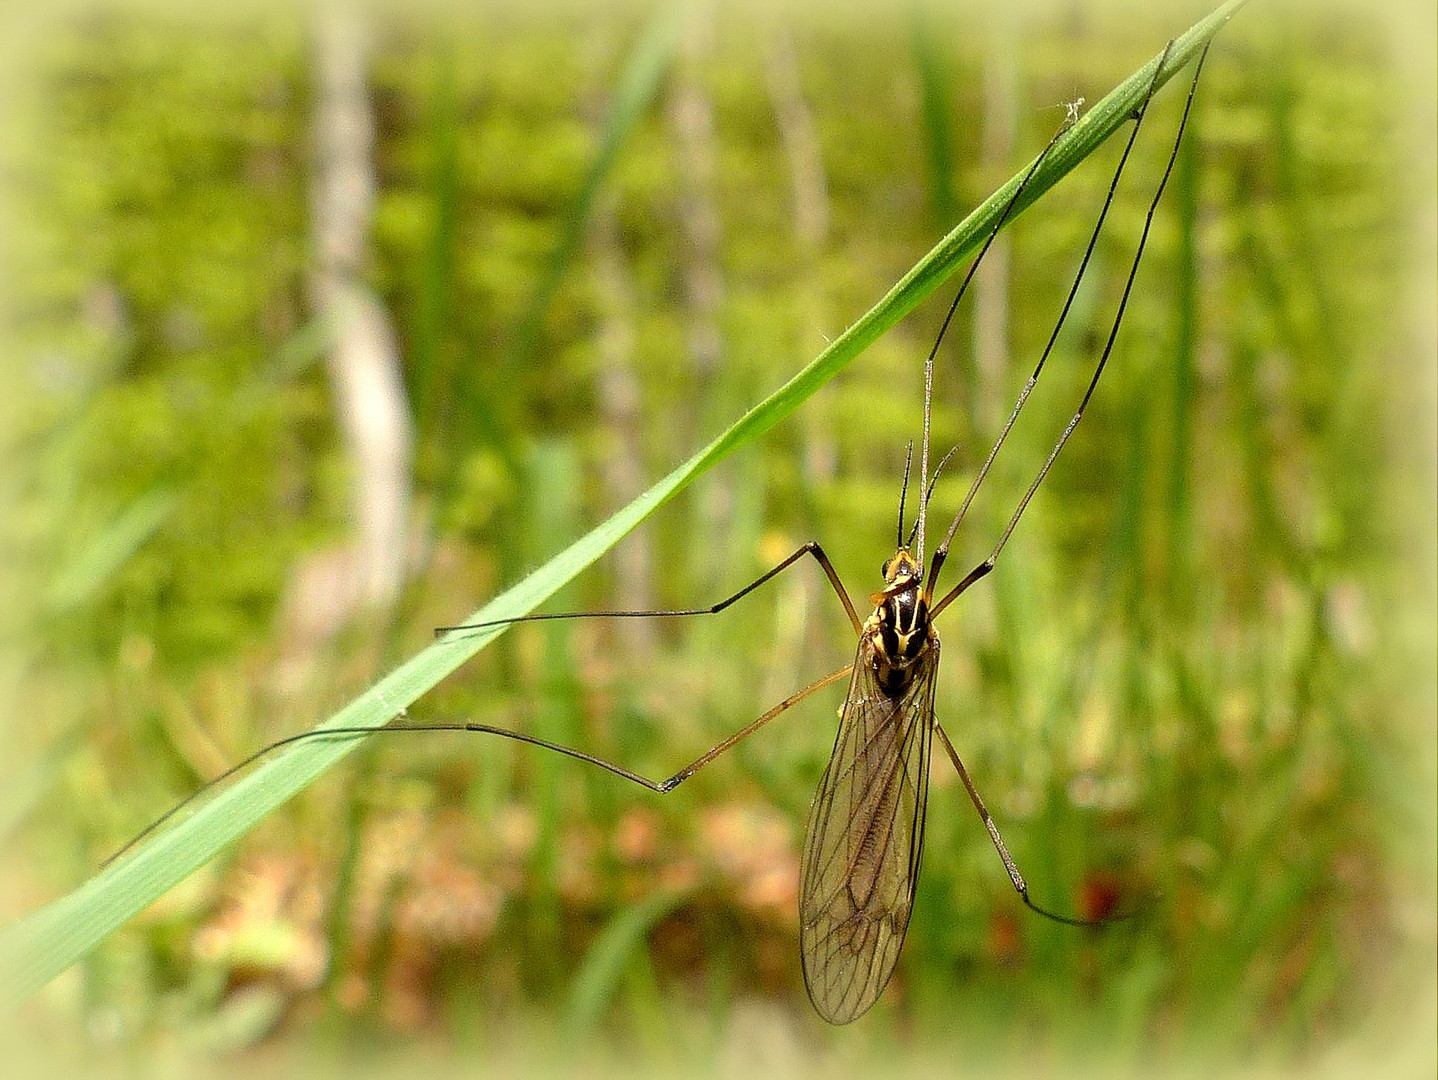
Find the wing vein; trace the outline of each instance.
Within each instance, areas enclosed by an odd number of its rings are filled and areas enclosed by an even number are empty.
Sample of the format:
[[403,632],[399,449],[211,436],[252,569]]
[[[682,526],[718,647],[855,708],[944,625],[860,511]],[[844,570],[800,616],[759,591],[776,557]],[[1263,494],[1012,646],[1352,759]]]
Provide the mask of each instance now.
[[883,692],[875,676],[873,640],[861,640],[832,756],[814,800],[801,868],[801,956],[810,996],[821,1015],[835,1023],[848,1022],[868,1010],[891,978],[907,929],[921,857],[938,646],[936,638],[917,662],[907,689],[895,698]]

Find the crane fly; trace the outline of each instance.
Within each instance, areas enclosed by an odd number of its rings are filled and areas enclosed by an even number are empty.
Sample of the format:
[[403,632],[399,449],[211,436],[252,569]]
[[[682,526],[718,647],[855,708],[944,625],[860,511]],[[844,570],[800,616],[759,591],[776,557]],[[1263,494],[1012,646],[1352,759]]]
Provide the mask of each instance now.
[[1177,157],[1209,45],[1203,46],[1165,169],[1149,206],[1118,307],[1081,402],[1014,510],[990,554],[945,593],[938,585],[955,534],[1045,366],[1088,266],[1138,133],[1174,45],[1168,43],[1140,104],[1074,281],[1045,348],[948,528],[925,568],[927,508],[947,456],[930,472],[930,424],[934,361],[945,333],[977,269],[1033,175],[1063,133],[1076,123],[1075,108],[1023,176],[956,293],[925,362],[917,515],[906,537],[905,508],[914,446],[910,445],[899,503],[896,551],[882,566],[883,587],[872,596],[873,611],[862,620],[823,548],[812,540],[733,595],[709,607],[674,610],[551,613],[439,628],[446,635],[519,622],[590,617],[690,617],[722,611],[809,555],[817,562],[844,608],[858,639],[854,661],[804,687],[664,781],[656,781],[588,753],[513,730],[472,722],[318,729],[278,740],[239,763],[162,816],[105,862],[115,860],[204,791],[281,747],[309,738],[371,735],[379,731],[467,731],[503,736],[588,762],[660,794],[669,792],[730,748],[820,689],[849,680],[833,751],[811,806],[802,853],[799,899],[801,965],[810,1000],[822,1018],[837,1025],[855,1020],[875,1003],[893,974],[908,926],[921,859],[932,745],[935,737],[960,777],[1023,904],[1046,918],[1077,926],[1113,920],[1088,920],[1057,913],[1037,904],[950,739],[935,717],[934,699],[941,644],[933,622],[951,603],[992,570],[1023,514],[1085,412],[1114,346],[1158,204]]

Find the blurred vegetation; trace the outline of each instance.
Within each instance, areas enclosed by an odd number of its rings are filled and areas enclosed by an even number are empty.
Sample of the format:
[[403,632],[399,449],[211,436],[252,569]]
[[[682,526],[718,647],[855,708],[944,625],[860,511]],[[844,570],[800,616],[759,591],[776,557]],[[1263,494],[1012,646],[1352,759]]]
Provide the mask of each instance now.
[[[854,1028],[831,1032],[808,1011],[798,967],[795,887],[803,818],[831,743],[839,692],[822,694],[664,799],[556,755],[463,734],[379,739],[48,987],[24,1014],[87,1063],[117,1049],[142,1069],[236,1059],[262,1069],[318,1040],[379,1053],[433,1040],[475,1056],[559,1060],[581,1042],[614,1063],[852,1069],[957,1048],[974,1067],[1024,1066],[1050,1076],[1066,1061],[1304,1063],[1421,993],[1432,973],[1432,360],[1408,313],[1415,221],[1431,195],[1390,28],[1339,8],[1313,14],[1255,4],[1218,37],[1117,349],[1092,406],[991,577],[945,616],[939,710],[1041,903],[1088,913],[1141,903],[1142,916],[1094,934],[1027,917],[947,762],[935,763],[923,877],[899,974],[875,1011]],[[636,6],[427,11],[376,18],[372,76],[380,192],[371,276],[398,330],[417,438],[416,573],[393,613],[317,636],[305,630],[296,583],[351,539],[348,474],[305,292],[313,60],[303,19],[265,7],[211,19],[102,7],[47,22],[28,61],[31,91],[8,138],[11,407],[6,488],[8,756],[0,808],[9,917],[66,891],[151,818],[253,748],[308,725],[631,497],[613,463],[652,480],[817,353],[979,200],[1045,142],[1070,99],[1095,100],[1193,19],[1186,13],[1068,7],[998,17],[971,9],[695,10],[671,40]],[[836,604],[806,566],[723,615],[640,632],[591,623],[519,627],[412,711],[412,720],[468,718],[525,729],[664,777],[802,683],[845,662],[853,641]],[[788,423],[701,481],[551,606],[610,607],[638,589],[666,606],[712,602],[814,536],[859,599],[889,553],[906,441],[917,437],[923,357],[944,311],[934,302],[880,342]],[[975,356],[972,310],[962,311],[937,372],[935,443],[960,448],[934,497],[937,519],[952,512],[1048,334],[1116,161],[1117,140],[1009,228],[1005,356]],[[1181,77],[1156,101],[1067,331],[959,540],[960,565],[981,560],[1082,393],[1182,104]],[[673,101],[686,94],[708,106],[715,265],[692,243],[695,194]],[[985,69],[1002,62],[1015,91],[1012,158],[980,166]],[[617,332],[636,422],[617,427],[602,394]],[[638,47],[653,67],[624,124],[605,126]],[[687,275],[710,272],[723,286],[712,308],[697,301]],[[694,343],[711,319],[718,363]]]

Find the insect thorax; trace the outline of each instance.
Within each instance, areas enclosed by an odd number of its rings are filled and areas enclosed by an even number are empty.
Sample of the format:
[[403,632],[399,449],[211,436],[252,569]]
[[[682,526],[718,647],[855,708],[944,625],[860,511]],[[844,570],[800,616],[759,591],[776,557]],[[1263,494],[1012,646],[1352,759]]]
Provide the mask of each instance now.
[[917,664],[936,642],[922,585],[922,569],[903,548],[883,566],[888,587],[875,596],[876,608],[865,624],[865,632],[872,644],[873,664],[880,688],[890,697],[900,697],[909,687]]

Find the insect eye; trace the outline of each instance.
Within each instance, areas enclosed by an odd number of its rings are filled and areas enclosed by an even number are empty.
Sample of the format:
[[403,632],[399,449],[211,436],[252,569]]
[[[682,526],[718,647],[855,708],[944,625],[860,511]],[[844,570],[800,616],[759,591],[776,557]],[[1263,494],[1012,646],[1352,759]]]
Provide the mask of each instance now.
[[886,579],[888,578],[890,566],[892,562],[892,558],[884,561],[881,566],[881,575]]

